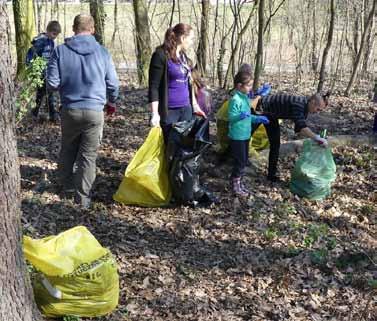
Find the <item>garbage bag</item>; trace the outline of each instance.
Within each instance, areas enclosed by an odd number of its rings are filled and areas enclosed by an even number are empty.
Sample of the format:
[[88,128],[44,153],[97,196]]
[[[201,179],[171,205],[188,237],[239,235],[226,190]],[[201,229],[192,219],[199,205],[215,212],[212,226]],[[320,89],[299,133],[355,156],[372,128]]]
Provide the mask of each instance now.
[[43,314],[49,317],[56,317],[66,315],[72,315],[86,317],[92,317],[104,315],[112,311],[117,306],[119,297],[119,279],[116,262],[109,250],[102,247],[90,232],[83,226],[78,226],[59,234],[40,239],[33,239],[27,236],[23,237],[23,246],[25,257],[37,271],[32,278],[33,287],[36,303]]
[[[230,141],[228,135],[229,126],[228,117],[228,110],[229,100],[226,100],[219,109],[216,114],[217,136],[218,145],[217,152],[221,154],[227,153],[229,149],[229,145]],[[249,146],[249,156],[254,156],[257,154],[256,151],[260,151],[269,147],[269,142],[266,130],[264,126],[261,124],[253,134]]]
[[199,178],[200,165],[202,153],[212,144],[209,141],[208,128],[209,124],[208,120],[201,117],[194,117],[192,120],[179,122],[173,125],[169,137],[169,141],[167,149],[167,158],[170,165],[169,172],[169,177],[172,190],[172,194],[176,202],[185,204],[189,204],[194,202],[211,201],[214,199],[212,195],[200,185]]
[[152,207],[164,206],[170,203],[171,195],[171,189],[169,184],[167,163],[165,156],[165,149],[162,129],[159,127],[153,127],[150,131],[144,143],[136,153],[127,168],[123,179],[115,195],[113,196],[114,200],[125,204]]
[[305,140],[303,146],[303,152],[297,161],[291,174],[290,189],[294,194],[313,200],[320,200],[330,195],[331,191],[331,185],[336,177],[336,167],[330,148],[323,148],[311,140]]

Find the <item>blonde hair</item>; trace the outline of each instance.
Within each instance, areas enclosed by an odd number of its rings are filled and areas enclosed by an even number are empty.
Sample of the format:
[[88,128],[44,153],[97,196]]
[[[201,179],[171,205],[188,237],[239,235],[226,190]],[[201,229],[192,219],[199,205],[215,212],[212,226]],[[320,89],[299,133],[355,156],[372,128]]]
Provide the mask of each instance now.
[[73,23],[73,31],[76,33],[85,32],[89,32],[93,30],[94,28],[94,20],[92,16],[90,15],[84,14],[80,14],[76,16],[75,17]]

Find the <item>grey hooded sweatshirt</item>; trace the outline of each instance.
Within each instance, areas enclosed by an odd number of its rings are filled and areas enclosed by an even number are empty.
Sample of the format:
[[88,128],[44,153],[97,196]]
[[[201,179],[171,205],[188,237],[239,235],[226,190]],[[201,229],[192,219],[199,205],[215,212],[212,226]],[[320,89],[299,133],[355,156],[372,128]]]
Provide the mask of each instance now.
[[78,109],[89,109],[97,111],[102,111],[107,100],[113,103],[116,101],[119,90],[119,83],[112,59],[108,51],[96,41],[94,37],[90,35],[76,35],[72,37],[65,39],[65,43],[55,48],[48,65],[47,72],[47,82],[50,89],[59,90],[62,106],[63,108]]

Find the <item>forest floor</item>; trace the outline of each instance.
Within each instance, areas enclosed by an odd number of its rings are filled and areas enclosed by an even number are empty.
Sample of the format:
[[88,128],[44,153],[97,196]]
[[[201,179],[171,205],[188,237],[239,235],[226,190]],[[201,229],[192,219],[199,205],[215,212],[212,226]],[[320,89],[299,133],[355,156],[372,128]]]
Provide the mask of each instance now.
[[[246,182],[252,193],[250,199],[242,200],[232,196],[229,184],[230,164],[219,164],[213,151],[208,152],[203,163],[202,180],[221,200],[221,204],[206,208],[144,208],[116,203],[112,198],[120,183],[127,165],[148,134],[148,114],[146,107],[146,91],[123,88],[120,108],[115,117],[106,119],[103,140],[97,163],[97,177],[93,191],[93,209],[81,210],[69,200],[59,198],[56,171],[60,140],[60,126],[46,122],[33,122],[29,116],[18,127],[18,146],[21,173],[23,225],[24,234],[37,238],[58,233],[78,225],[85,225],[103,245],[111,250],[119,263],[120,286],[120,300],[117,309],[111,315],[92,319],[97,321],[148,320],[314,320],[377,320],[377,167],[377,145],[340,146],[332,149],[337,168],[337,177],[330,197],[321,202],[301,199],[289,192],[289,176],[298,155],[288,155],[280,160],[280,172],[284,182],[272,185],[265,179],[265,166],[248,176]],[[366,92],[361,91],[352,99],[334,95],[331,100],[331,106],[323,113],[309,118],[309,124],[316,129],[327,128],[329,135],[369,135],[376,106],[369,102]],[[291,87],[288,79],[282,79],[279,90],[308,94],[307,86]],[[292,139],[291,123],[283,122],[283,142]],[[218,89],[214,96],[217,107],[226,94]],[[216,126],[212,119],[211,128],[214,141]]]

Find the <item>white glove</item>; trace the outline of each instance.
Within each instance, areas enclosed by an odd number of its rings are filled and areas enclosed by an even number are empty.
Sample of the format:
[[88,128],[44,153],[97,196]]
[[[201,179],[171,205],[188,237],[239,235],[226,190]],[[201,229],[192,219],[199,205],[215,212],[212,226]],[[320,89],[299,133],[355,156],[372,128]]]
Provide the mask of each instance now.
[[158,112],[152,112],[150,122],[150,126],[153,127],[159,127],[160,125],[160,114],[159,116]]
[[313,139],[320,145],[325,148],[329,147],[328,146],[328,141],[326,139],[322,138],[318,135],[316,135]]

